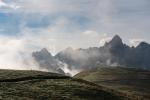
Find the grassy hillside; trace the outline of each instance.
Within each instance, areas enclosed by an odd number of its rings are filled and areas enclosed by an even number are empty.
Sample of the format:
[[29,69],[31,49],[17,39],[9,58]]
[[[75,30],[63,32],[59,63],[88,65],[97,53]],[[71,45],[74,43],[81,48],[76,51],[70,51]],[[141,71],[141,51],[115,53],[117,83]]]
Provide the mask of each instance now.
[[103,67],[105,68],[97,68],[85,71],[84,71],[80,73],[75,76],[77,78],[79,78],[96,83],[100,85],[114,90],[124,94],[132,98],[144,98],[150,100],[150,71],[143,70],[139,69],[129,68],[123,68],[119,67],[113,68]]
[[92,83],[82,80],[78,79],[74,79],[69,77],[57,74],[45,72],[33,71],[24,71],[6,70],[0,70],[0,100],[126,100],[127,98],[122,96],[118,96],[110,92],[105,91],[102,87]]

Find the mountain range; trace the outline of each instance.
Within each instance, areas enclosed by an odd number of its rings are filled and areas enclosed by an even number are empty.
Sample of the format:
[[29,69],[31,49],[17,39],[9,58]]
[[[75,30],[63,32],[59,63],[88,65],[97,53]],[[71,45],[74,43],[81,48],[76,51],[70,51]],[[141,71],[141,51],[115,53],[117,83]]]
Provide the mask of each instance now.
[[99,66],[101,65],[102,66],[123,66],[139,68],[146,69],[150,69],[150,44],[149,44],[145,42],[141,42],[138,46],[134,47],[131,47],[123,43],[122,39],[117,35],[115,35],[112,39],[111,41],[105,43],[104,46],[100,47],[91,47],[87,49],[81,49],[83,48],[78,49],[74,49],[70,47],[58,53],[54,56],[52,56],[50,52],[46,49],[45,48],[40,51],[34,52],[33,51],[32,55],[35,60],[39,65],[41,68],[45,68],[51,71],[57,72],[60,73],[65,73],[64,68],[66,68],[69,70],[82,70]]

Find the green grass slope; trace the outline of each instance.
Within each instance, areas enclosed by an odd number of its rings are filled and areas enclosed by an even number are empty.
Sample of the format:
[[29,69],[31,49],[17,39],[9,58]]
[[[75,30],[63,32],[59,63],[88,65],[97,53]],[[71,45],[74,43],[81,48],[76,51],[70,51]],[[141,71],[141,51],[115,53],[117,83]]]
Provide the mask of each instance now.
[[72,77],[65,76],[58,74],[45,72],[35,71],[25,71],[7,70],[0,70],[0,100],[126,100],[127,98],[122,96],[118,96],[110,92],[105,91],[102,87],[97,85],[93,83],[88,82],[83,80],[71,78]]
[[133,99],[141,100],[145,99],[150,100],[150,71],[143,70],[139,69],[130,68],[116,67],[112,68],[108,67],[104,67],[102,68],[96,68],[89,70],[84,71],[80,73],[75,76],[74,77],[86,80],[92,82],[93,82],[100,85],[121,93]]

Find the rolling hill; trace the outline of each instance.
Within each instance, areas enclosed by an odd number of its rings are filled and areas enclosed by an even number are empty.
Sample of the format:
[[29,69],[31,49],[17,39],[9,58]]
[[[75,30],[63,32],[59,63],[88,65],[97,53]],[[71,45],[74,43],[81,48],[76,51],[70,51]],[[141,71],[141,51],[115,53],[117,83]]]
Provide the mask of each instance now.
[[92,82],[93,82],[100,85],[114,90],[124,94],[125,95],[132,98],[141,98],[137,100],[143,100],[142,98],[146,98],[144,100],[149,100],[150,98],[150,71],[139,69],[132,68],[120,67],[97,67],[99,68],[95,68],[88,70],[84,71],[80,73],[73,77],[77,78],[82,79]]
[[0,70],[0,100],[127,100],[127,97],[115,94],[109,91],[106,91],[103,87],[90,82],[85,81],[80,79],[77,79],[66,76],[59,74],[51,73],[47,72],[33,71],[24,71],[18,70],[20,71],[14,70]]

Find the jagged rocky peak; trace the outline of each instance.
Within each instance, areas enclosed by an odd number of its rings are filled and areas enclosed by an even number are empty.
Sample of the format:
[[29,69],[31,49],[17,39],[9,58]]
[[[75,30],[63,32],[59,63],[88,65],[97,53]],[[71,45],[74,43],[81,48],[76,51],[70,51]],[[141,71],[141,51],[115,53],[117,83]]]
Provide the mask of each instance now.
[[115,35],[110,42],[110,43],[115,44],[119,44],[117,43],[122,44],[123,44],[122,41],[122,40],[119,35]]
[[37,51],[32,53],[32,55],[35,59],[39,59],[52,58],[52,56],[50,52],[45,48],[44,47],[41,51]]
[[44,54],[52,55],[51,54],[46,48],[45,48],[43,48],[40,52]]
[[123,44],[122,40],[119,35],[115,35],[110,42],[109,42],[104,45],[114,46],[112,47],[117,46],[123,46]]
[[115,35],[112,40],[113,41],[123,42],[122,41],[122,40],[120,36],[119,35]]
[[141,42],[138,46],[149,46],[150,44],[149,44],[145,42]]
[[136,48],[140,48],[143,49],[145,48],[146,50],[147,47],[150,48],[150,44],[149,44],[145,42],[141,42]]

